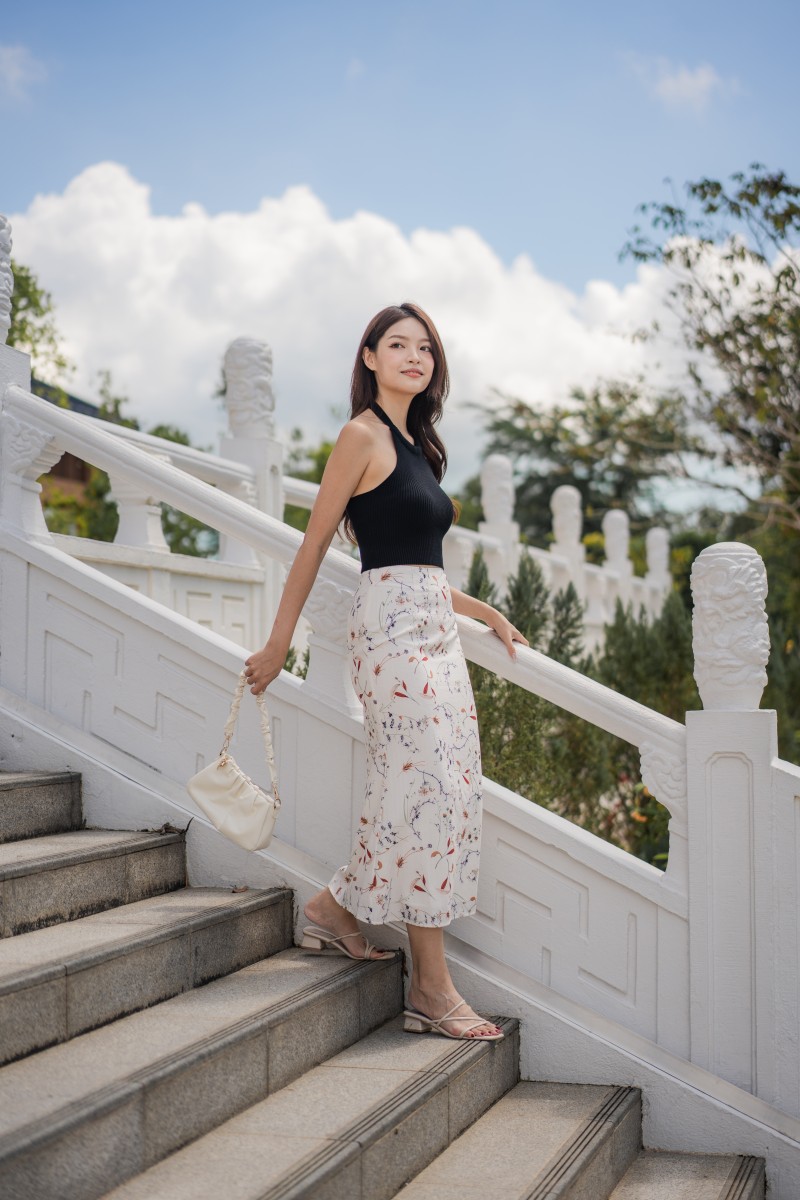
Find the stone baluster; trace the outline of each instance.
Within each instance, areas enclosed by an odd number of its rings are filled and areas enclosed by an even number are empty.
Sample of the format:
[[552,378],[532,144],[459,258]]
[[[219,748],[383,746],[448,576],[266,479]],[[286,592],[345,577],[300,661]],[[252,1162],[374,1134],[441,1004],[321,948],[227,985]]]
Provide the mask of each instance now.
[[[771,762],[777,753],[776,713],[759,710],[770,646],[765,606],[767,583],[763,561],[753,548],[739,543],[719,543],[702,551],[692,568],[694,672],[704,709],[686,713],[688,822],[691,1037],[691,1061],[749,1091],[773,1098],[780,1046],[776,1037],[781,1006],[776,1003],[776,959],[782,948],[775,945],[776,903],[782,884],[777,866],[785,837],[795,838],[793,813],[785,830],[779,827],[779,814],[773,811]],[[795,979],[793,1022],[797,1030],[797,999]]]
[[490,454],[483,462],[480,473],[481,485],[481,499],[485,520],[479,522],[479,532],[499,540],[502,544],[502,550],[485,550],[485,557],[490,580],[495,584],[501,594],[505,592],[507,577],[517,571],[520,548],[518,523],[513,520],[515,493],[513,478],[513,466],[510,458],[501,454]]
[[2,442],[2,479],[0,483],[0,519],[10,528],[30,540],[51,541],[51,536],[46,526],[40,499],[42,489],[37,480],[57,463],[63,454],[54,437],[38,427],[20,419],[8,412],[4,412],[0,424],[0,438]]
[[614,574],[609,581],[608,609],[607,616],[609,621],[613,619],[615,602],[618,597],[625,607],[631,599],[633,570],[629,557],[629,519],[627,513],[620,509],[611,509],[603,516],[602,529],[605,541],[606,570]]
[[350,671],[351,661],[347,646],[348,624],[354,591],[318,576],[302,612],[312,629],[307,641],[310,653],[305,685],[306,694],[315,696],[338,709],[358,716],[363,709],[351,683]]
[[648,530],[645,539],[647,567],[645,581],[649,591],[648,612],[653,619],[659,615],[664,602],[672,589],[672,578],[670,570],[670,539],[668,529],[657,526]]
[[[161,505],[156,496],[151,495],[142,484],[112,472],[109,476],[111,487],[109,499],[117,505],[119,523],[114,540],[115,544],[169,553],[169,547],[163,534]],[[168,454],[150,453],[154,459],[168,464],[172,461]]]
[[585,603],[587,599],[587,585],[585,567],[585,547],[582,542],[583,515],[582,508],[582,499],[580,491],[572,485],[563,485],[555,489],[551,497],[550,506],[553,519],[552,529],[554,538],[548,550],[553,556],[563,560],[566,565],[566,579],[558,578],[557,588],[562,588],[571,580],[580,600]]
[[[242,336],[229,344],[224,357],[225,401],[228,417],[229,432],[221,439],[220,453],[253,469],[255,485],[255,505],[261,511],[282,520],[284,508],[283,479],[283,444],[275,435],[274,417],[275,401],[272,381],[273,361],[271,349],[265,342]],[[282,589],[283,573],[280,563],[268,559],[264,561],[266,576],[267,619],[271,620],[277,610]],[[234,547],[234,541],[223,534],[220,545],[221,560],[248,564],[259,561],[243,546]]]

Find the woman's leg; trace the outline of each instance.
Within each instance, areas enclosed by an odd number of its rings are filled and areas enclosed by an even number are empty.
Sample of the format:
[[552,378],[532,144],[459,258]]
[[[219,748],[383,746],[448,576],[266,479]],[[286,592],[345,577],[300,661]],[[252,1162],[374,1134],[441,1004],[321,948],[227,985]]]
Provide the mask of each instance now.
[[[304,908],[304,914],[310,921],[337,936],[358,932],[359,928],[356,918],[335,900],[327,886],[311,898]],[[359,938],[348,938],[345,944],[350,953],[356,956],[364,956],[366,942],[363,936]],[[391,951],[383,951],[373,948],[370,956],[371,960],[391,956]]]
[[[445,958],[442,928],[418,926],[406,923],[412,962],[412,973],[408,996],[409,1004],[432,1019],[438,1019],[451,1009],[461,998],[454,985]],[[443,1023],[448,1032],[456,1035],[464,1033],[468,1023],[463,1018],[469,1017],[473,1020],[482,1020],[465,1002],[454,1014],[454,1018]],[[501,1031],[493,1023],[485,1021],[468,1032],[466,1036],[479,1037],[496,1034]]]

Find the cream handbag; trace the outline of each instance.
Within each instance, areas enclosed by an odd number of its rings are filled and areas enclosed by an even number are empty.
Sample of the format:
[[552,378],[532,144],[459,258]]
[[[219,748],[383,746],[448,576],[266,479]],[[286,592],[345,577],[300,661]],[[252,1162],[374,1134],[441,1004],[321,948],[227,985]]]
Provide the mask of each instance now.
[[271,778],[273,795],[269,795],[244,773],[228,751],[233,735],[247,679],[243,670],[238,681],[228,720],[224,729],[224,741],[218,758],[192,777],[187,784],[189,795],[220,833],[247,850],[265,849],[271,840],[280,803],[268,712],[262,693],[255,697],[259,707],[261,729]]

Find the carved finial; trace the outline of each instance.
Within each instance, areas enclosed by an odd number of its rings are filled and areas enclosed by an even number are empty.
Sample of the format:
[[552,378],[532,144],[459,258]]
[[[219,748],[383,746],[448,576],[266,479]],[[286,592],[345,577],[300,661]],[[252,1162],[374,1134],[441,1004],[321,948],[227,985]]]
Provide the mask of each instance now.
[[765,608],[767,578],[763,560],[753,548],[741,543],[725,542],[706,548],[694,561],[691,574],[691,585],[694,602],[693,627],[694,674],[705,709],[750,710],[758,709],[767,678],[766,667],[770,651],[769,631]]
[[480,473],[482,496],[482,506],[487,524],[507,524],[512,522],[515,493],[513,478],[513,465],[510,458],[501,454],[491,454],[483,462]]
[[553,517],[553,531],[555,544],[560,547],[575,546],[581,542],[583,520],[581,492],[573,485],[561,485],[552,493],[550,506]]
[[252,338],[243,337],[235,340],[229,345],[224,357],[224,373],[226,385],[226,395],[225,400],[228,412],[230,434],[235,437],[249,437],[272,436],[274,429],[273,415],[275,404],[272,382],[273,359],[271,349],[266,343]]
[[11,324],[11,306],[14,283],[11,261],[12,242],[10,221],[0,213],[0,344],[5,344]]
[[604,515],[602,526],[605,542],[605,555],[608,566],[622,574],[626,573],[629,567],[628,557],[629,549],[629,519],[627,513],[620,509],[611,509]]

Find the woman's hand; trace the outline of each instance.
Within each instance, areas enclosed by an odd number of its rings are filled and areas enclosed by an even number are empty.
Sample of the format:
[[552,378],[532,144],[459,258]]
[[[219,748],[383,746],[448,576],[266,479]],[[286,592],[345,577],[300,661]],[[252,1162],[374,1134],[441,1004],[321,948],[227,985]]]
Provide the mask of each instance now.
[[246,674],[251,693],[255,695],[262,693],[273,680],[281,673],[286,657],[286,653],[268,642],[263,649],[254,653],[246,660],[245,667]]
[[525,646],[529,646],[529,642],[508,620],[503,614],[491,607],[489,613],[483,617],[485,621],[501,639],[506,647],[511,658],[515,661],[517,656],[513,643],[517,642]]

